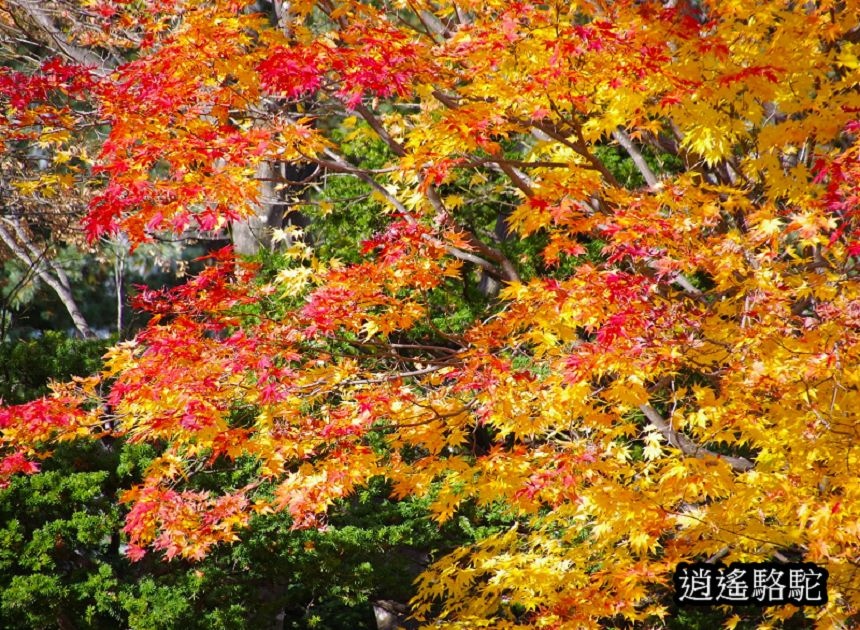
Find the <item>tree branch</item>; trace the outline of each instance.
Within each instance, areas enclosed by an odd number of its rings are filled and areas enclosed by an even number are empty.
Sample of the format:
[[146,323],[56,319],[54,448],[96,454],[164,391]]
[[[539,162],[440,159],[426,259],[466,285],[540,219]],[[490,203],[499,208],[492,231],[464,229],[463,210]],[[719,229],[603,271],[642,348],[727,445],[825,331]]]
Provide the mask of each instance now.
[[637,168],[642,175],[649,187],[654,188],[659,182],[659,178],[655,175],[639,150],[634,144],[627,133],[620,126],[613,134],[613,136],[629,155]]
[[[327,148],[323,152],[334,162],[337,167],[346,169],[380,193],[393,207],[399,211],[407,222],[415,224],[416,220],[406,206],[394,195],[367,173],[356,169],[343,158],[331,149]],[[489,274],[499,279],[515,282],[518,278],[515,271],[511,274],[510,269],[506,269],[504,265],[501,269],[487,260],[469,252],[462,250],[429,235],[425,235],[424,239],[433,244],[446,250],[449,254],[458,259],[475,264],[486,270]]]
[[108,76],[113,70],[113,65],[91,51],[74,44],[62,33],[53,20],[43,9],[44,3],[37,0],[12,0],[11,5],[20,9],[50,38],[64,55],[82,65],[95,67],[95,72],[101,76]]
[[666,439],[673,447],[677,448],[686,455],[702,459],[709,457],[721,459],[729,463],[733,470],[737,472],[744,472],[750,470],[754,466],[753,462],[745,458],[720,454],[699,446],[685,435],[673,429],[668,421],[650,404],[642,404],[640,409],[649,421]]
[[[20,260],[36,273],[38,277],[56,293],[69,314],[76,328],[84,338],[94,338],[95,335],[78,307],[68,284],[68,278],[65,276],[65,283],[50,273],[42,264],[40,257],[32,257],[5,226],[0,223],[0,239],[12,252]],[[32,253],[33,245],[26,239],[25,245]],[[50,262],[46,263],[56,272],[58,267]],[[3,220],[8,222],[8,218]]]

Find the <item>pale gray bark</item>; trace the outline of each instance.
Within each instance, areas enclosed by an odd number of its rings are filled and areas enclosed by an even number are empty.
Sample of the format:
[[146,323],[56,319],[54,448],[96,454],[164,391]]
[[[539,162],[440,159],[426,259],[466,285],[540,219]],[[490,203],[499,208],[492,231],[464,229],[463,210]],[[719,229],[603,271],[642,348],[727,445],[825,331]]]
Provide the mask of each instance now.
[[668,421],[650,404],[644,404],[639,407],[652,426],[660,432],[670,445],[682,451],[685,455],[702,459],[709,457],[725,460],[735,472],[745,472],[754,467],[754,463],[746,458],[720,454],[698,445],[685,435],[674,429]]
[[105,60],[92,51],[74,44],[59,28],[53,18],[45,8],[51,4],[40,0],[7,0],[9,8],[18,8],[29,17],[32,21],[47,37],[53,44],[57,51],[74,61],[83,65],[92,67],[96,73],[104,76],[108,75],[116,64],[112,61]]
[[418,627],[416,623],[407,620],[408,608],[402,603],[391,600],[378,600],[373,603],[373,610],[378,630],[394,630],[403,629],[410,630]]
[[[231,225],[231,235],[234,251],[241,255],[255,255],[262,249],[271,249],[273,245],[272,238],[273,230],[284,226],[285,204],[274,182],[281,174],[281,164],[266,161],[259,164],[255,175],[260,187],[259,200],[254,215],[242,220],[233,221]],[[291,3],[287,0],[259,0],[248,8],[269,14],[275,24],[286,36],[290,36]],[[266,110],[265,102],[261,107]]]
[[613,133],[613,136],[629,155],[637,168],[642,175],[649,187],[655,187],[659,183],[659,179],[655,174],[647,163],[644,157],[628,135],[623,129],[620,128]]
[[234,248],[237,253],[244,255],[255,255],[261,248],[270,249],[272,241],[272,229],[283,227],[283,210],[276,196],[274,181],[275,172],[270,162],[261,162],[256,171],[256,176],[260,186],[260,195],[255,214],[245,220],[233,222],[231,230]]
[[33,270],[37,277],[53,290],[61,301],[71,318],[75,327],[83,338],[94,338],[95,335],[79,308],[72,293],[70,280],[62,267],[43,255],[27,236],[25,231],[16,220],[3,217],[0,221],[0,241],[23,263]]
[[116,324],[118,336],[122,337],[124,324],[124,308],[126,295],[125,290],[125,275],[126,261],[129,250],[129,243],[127,237],[120,233],[113,241],[114,253],[114,279],[116,294]]

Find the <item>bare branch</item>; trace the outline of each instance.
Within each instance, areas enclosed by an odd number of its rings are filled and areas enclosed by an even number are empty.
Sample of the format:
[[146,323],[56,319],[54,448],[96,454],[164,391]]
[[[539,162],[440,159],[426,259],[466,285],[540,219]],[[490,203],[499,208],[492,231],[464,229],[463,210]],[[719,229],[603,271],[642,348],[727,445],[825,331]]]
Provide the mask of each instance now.
[[[45,266],[40,256],[32,256],[33,246],[29,239],[25,240],[25,247],[21,244],[5,226],[0,223],[0,239],[12,252],[20,260],[35,272],[39,278],[55,292],[71,317],[76,328],[84,338],[91,338],[96,337],[77,305],[68,285],[68,278],[65,278],[65,285],[59,277],[52,274]],[[50,261],[46,261],[48,265],[56,274],[58,267]],[[2,220],[8,223],[8,219]]]
[[632,141],[627,133],[621,127],[613,133],[613,136],[629,155],[637,168],[642,175],[649,187],[653,188],[658,185],[659,180],[645,160],[642,154]]
[[113,65],[91,51],[76,45],[67,38],[61,31],[53,20],[44,10],[44,3],[37,0],[10,0],[10,5],[21,9],[55,44],[62,53],[72,60],[86,66],[91,66],[95,68],[95,72],[101,76],[108,76],[113,70]]

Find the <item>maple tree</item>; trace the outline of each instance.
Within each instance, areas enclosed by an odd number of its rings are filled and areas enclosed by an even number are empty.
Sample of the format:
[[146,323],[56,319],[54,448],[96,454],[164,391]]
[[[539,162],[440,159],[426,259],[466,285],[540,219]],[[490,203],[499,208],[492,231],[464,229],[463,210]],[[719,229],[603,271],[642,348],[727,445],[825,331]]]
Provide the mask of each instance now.
[[[0,494],[0,625],[5,628],[163,628],[167,627],[210,628],[264,627],[281,618],[284,628],[374,627],[371,603],[384,595],[406,601],[421,548],[449,548],[466,539],[455,521],[440,529],[427,519],[424,501],[387,501],[385,484],[380,480],[331,512],[326,531],[312,529],[283,534],[289,527],[289,515],[256,519],[234,545],[217,548],[202,562],[176,561],[166,564],[155,553],[143,561],[131,563],[122,552],[120,526],[123,510],[116,493],[137,480],[157,450],[148,444],[126,444],[122,438],[96,441],[82,440],[59,445],[38,475],[17,475]],[[74,340],[50,331],[38,340],[0,345],[0,394],[8,403],[25,402],[45,393],[48,377],[61,378],[98,371],[108,340]],[[208,475],[211,488],[254,470],[250,465],[232,470],[228,467]]]
[[[1,474],[34,473],[52,443],[114,432],[160,449],[141,483],[126,491],[128,555],[138,560],[151,548],[171,557],[202,558],[218,543],[234,541],[253,515],[288,512],[294,528],[325,527],[327,507],[378,477],[389,479],[396,497],[430,497],[432,514],[443,523],[465,505],[502,506],[516,524],[437,559],[418,580],[412,613],[452,625],[589,625],[664,618],[675,565],[692,560],[752,561],[801,559],[828,567],[828,605],[802,611],[826,627],[856,621],[860,584],[856,460],[860,327],[858,204],[860,82],[856,2],[596,2],[543,4],[463,1],[444,6],[418,0],[378,5],[336,0],[272,3],[270,16],[237,0],[101,1],[83,5],[110,36],[135,52],[108,74],[75,57],[24,76],[6,68],[1,77],[4,140],[26,134],[63,108],[57,92],[88,102],[87,116],[110,128],[90,167],[69,175],[93,188],[85,225],[91,239],[120,230],[138,244],[160,231],[217,230],[258,211],[274,190],[289,207],[331,213],[328,181],[350,180],[379,207],[379,228],[352,262],[321,255],[293,228],[272,230],[271,241],[285,245],[273,274],[223,249],[202,273],[176,289],[139,291],[136,305],[152,314],[146,330],[110,351],[103,374],[55,385],[53,396],[0,410]],[[451,326],[445,308],[474,281],[475,269],[501,286],[498,295]],[[254,474],[237,484],[210,489],[204,478],[227,461],[253,466]],[[387,159],[372,166],[344,149],[358,141],[382,143]],[[317,176],[291,181],[283,165],[309,165]],[[796,614],[788,605],[764,612],[774,623]],[[624,182],[610,163],[620,157],[635,169]],[[107,35],[75,44],[102,51]],[[67,126],[91,124],[72,115]]]

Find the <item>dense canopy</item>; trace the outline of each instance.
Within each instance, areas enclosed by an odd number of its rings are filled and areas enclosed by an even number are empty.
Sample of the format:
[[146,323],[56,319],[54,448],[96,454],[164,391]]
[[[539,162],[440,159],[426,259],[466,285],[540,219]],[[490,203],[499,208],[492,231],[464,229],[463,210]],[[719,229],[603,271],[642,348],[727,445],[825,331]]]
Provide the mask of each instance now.
[[[77,198],[87,205],[83,225],[90,240],[121,231],[136,245],[166,233],[199,237],[248,226],[269,254],[265,264],[219,249],[202,272],[177,289],[139,289],[135,305],[151,315],[143,331],[109,351],[104,373],[58,385],[46,399],[0,409],[0,474],[35,473],[55,442],[118,435],[159,449],[142,482],[125,492],[127,554],[198,559],[236,538],[253,517],[286,511],[294,528],[325,527],[328,507],[375,479],[385,478],[396,498],[429,497],[434,518],[448,522],[466,505],[503,510],[514,525],[435,560],[419,578],[412,613],[453,626],[584,627],[664,618],[676,565],[697,560],[815,562],[830,571],[828,605],[802,611],[826,627],[856,621],[860,597],[860,491],[858,441],[860,366],[860,93],[860,5],[854,0],[743,2],[732,1],[424,2],[181,0],[55,2],[50,17],[40,2],[5,0],[15,20],[52,19],[59,55],[32,71],[7,65],[0,72],[0,136],[5,183],[23,199]],[[245,468],[242,482],[211,489],[206,474],[232,466]],[[51,158],[48,168],[27,171],[21,155],[35,143]],[[795,614],[787,605],[765,610],[774,621]],[[372,214],[364,233],[349,212]],[[318,229],[334,216],[346,217],[338,228]]]

